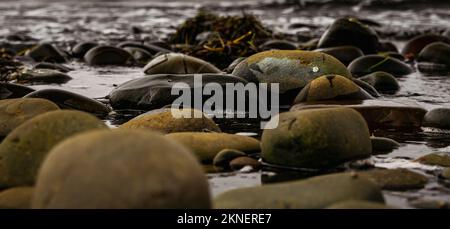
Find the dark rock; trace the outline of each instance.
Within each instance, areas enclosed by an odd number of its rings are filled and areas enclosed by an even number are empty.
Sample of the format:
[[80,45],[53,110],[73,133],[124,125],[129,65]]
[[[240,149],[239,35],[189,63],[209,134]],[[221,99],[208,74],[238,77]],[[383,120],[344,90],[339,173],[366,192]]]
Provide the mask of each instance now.
[[450,38],[448,38],[444,36],[433,34],[423,34],[425,35],[420,35],[413,38],[406,43],[401,52],[401,54],[405,56],[406,58],[411,60],[415,59],[425,46],[426,46],[432,43],[441,41],[443,42],[450,43]]
[[80,43],[79,43],[72,48],[72,56],[76,58],[80,58],[80,59],[84,57],[87,52],[91,49],[99,45],[95,42],[82,42]]
[[392,75],[386,72],[378,71],[362,77],[360,78],[359,79],[364,81],[368,83],[373,86],[376,90],[382,93],[391,94],[395,94],[400,88],[399,84],[396,78]]
[[246,59],[246,57],[240,57],[236,59],[224,70],[227,73],[231,74],[234,70],[235,68],[238,64]]
[[154,56],[147,51],[143,49],[136,47],[125,47],[123,49],[129,52],[137,62],[138,63],[143,66],[149,62],[153,57]]
[[429,127],[443,129],[450,129],[450,109],[446,108],[438,108],[430,110],[426,113],[423,122],[423,126],[425,127]]
[[381,96],[375,88],[371,85],[366,82],[361,80],[357,78],[353,78],[353,82],[356,84],[368,93],[375,98],[377,98]]
[[[424,47],[418,56],[417,61],[419,62],[418,66],[420,71],[428,72],[432,72],[434,71],[439,72],[450,71],[450,45],[442,42],[434,42]],[[431,66],[426,67],[421,62],[430,63]],[[434,69],[431,67],[435,66]]]
[[133,61],[133,56],[129,53],[123,49],[111,46],[96,46],[88,51],[85,55],[84,59],[88,65],[126,65]]
[[112,110],[102,103],[82,95],[67,91],[59,89],[43,89],[31,93],[25,96],[25,98],[41,98],[49,100],[55,103],[62,109],[70,109],[83,111],[102,117],[106,116]]
[[322,52],[330,55],[334,57],[340,61],[346,66],[350,63],[355,59],[364,55],[362,51],[358,48],[354,46],[337,46],[339,47],[324,48],[313,50],[315,51]]
[[71,80],[73,78],[68,75],[59,71],[51,69],[24,69],[16,74],[15,73],[12,77],[19,82],[23,82],[44,83],[55,83],[60,84],[65,83]]
[[0,99],[5,99],[20,98],[34,91],[34,89],[22,85],[9,83],[0,82]]
[[368,56],[363,56],[356,59],[349,64],[348,68],[350,72],[354,75],[359,76],[366,75],[374,72],[381,71],[387,72],[393,75],[400,76],[409,74],[413,72],[412,68],[406,64],[402,62],[397,59],[389,57],[385,57],[378,55],[366,55]]
[[296,50],[297,48],[297,47],[294,43],[284,40],[268,40],[259,47],[260,50],[274,50],[272,49],[279,50]]
[[355,46],[359,48],[366,54],[371,54],[376,53],[380,46],[376,32],[368,26],[361,23],[355,18],[342,18],[336,20],[325,32],[322,36],[318,44],[318,48],[334,47],[339,46],[350,45]]
[[38,45],[37,45],[29,50],[27,51],[26,55],[30,57],[34,60],[38,62],[51,62],[62,63],[66,61],[66,60],[62,52],[52,45],[48,43],[43,43]]
[[392,151],[400,147],[400,144],[394,140],[389,138],[381,137],[371,137],[372,149],[372,154],[384,154]]
[[[129,108],[134,109],[144,109],[144,110],[160,108],[166,105],[172,104],[172,102],[180,95],[171,95],[172,87],[177,83],[185,83],[190,86],[192,94],[194,94],[194,77],[195,74],[161,74],[157,75],[153,75],[140,78],[129,81],[119,86],[112,91],[109,96],[110,102],[112,107],[123,109]],[[243,79],[232,75],[218,74],[202,74],[202,83],[204,84],[213,82],[217,83],[223,87],[228,83],[241,83],[245,84],[248,82]],[[195,85],[196,86],[204,86],[202,85]]]
[[[137,42],[126,41],[118,44],[117,46],[121,48],[128,48],[126,47],[138,48],[143,49],[152,55],[156,55],[158,53],[169,53],[171,52],[170,47],[168,49],[167,45],[168,44],[164,45],[160,43],[151,43],[145,44]],[[166,46],[167,47],[162,47],[162,46]]]
[[59,71],[65,73],[72,71],[73,71],[73,69],[64,65],[60,64],[50,63],[46,62],[42,62],[37,64],[32,68],[37,69],[50,69]]

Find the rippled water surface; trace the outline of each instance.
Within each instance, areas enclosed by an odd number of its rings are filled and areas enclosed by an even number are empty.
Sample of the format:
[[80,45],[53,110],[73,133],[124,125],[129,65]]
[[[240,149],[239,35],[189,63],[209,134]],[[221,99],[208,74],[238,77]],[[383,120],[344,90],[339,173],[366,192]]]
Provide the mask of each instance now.
[[[178,25],[185,19],[194,15],[203,5],[220,13],[239,14],[243,11],[254,13],[276,32],[287,34],[293,39],[300,42],[320,35],[337,16],[351,15],[371,19],[382,24],[377,30],[383,40],[392,41],[401,49],[406,39],[421,33],[450,31],[450,11],[448,5],[422,5],[407,7],[407,4],[389,9],[377,7],[367,7],[363,4],[350,6],[320,4],[308,6],[276,5],[265,3],[248,2],[218,3],[186,2],[119,2],[109,3],[103,2],[89,3],[43,3],[33,1],[0,2],[0,43],[14,45],[13,41],[6,41],[5,37],[10,34],[26,34],[38,40],[56,42],[67,49],[77,42],[94,40],[102,43],[113,44],[126,40],[142,40],[153,41],[163,39]],[[406,192],[385,192],[388,204],[404,207],[408,207],[407,200],[422,197],[450,201],[450,190],[437,184],[434,173],[442,168],[434,166],[423,166],[411,160],[431,152],[450,152],[450,134],[424,131],[416,133],[404,133],[385,131],[376,134],[392,138],[402,143],[402,147],[390,154],[371,158],[376,166],[388,168],[409,168],[424,173],[430,178],[430,182],[424,189]],[[103,98],[117,85],[129,80],[143,76],[141,68],[131,67],[91,67],[78,62],[72,62],[68,65],[76,70],[69,73],[74,79],[63,85],[32,85],[34,89],[51,88],[62,88],[94,98]],[[438,107],[450,107],[450,75],[435,75],[429,76],[415,72],[399,79],[401,90],[395,95],[387,98],[397,100],[409,100],[417,103],[427,109]],[[230,173],[208,173],[213,195],[233,188],[259,185],[275,175],[271,172],[244,173],[234,172]],[[247,129],[227,125],[222,128],[228,132],[248,132]],[[133,27],[139,28],[144,31],[137,35],[131,32]]]

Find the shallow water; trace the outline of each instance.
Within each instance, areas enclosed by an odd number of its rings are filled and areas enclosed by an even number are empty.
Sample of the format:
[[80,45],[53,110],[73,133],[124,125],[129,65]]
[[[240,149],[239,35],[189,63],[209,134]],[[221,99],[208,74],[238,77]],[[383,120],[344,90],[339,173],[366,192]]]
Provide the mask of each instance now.
[[[0,43],[14,45],[15,42],[7,41],[4,37],[12,33],[18,33],[28,35],[38,40],[56,42],[62,47],[68,48],[76,42],[96,40],[100,42],[113,44],[126,40],[141,40],[152,41],[162,39],[186,18],[195,15],[198,9],[205,4],[200,1],[191,2],[137,2],[115,3],[93,2],[75,4],[71,3],[45,3],[26,1],[16,1],[12,3],[0,2]],[[287,34],[294,40],[303,41],[321,34],[336,17],[346,15],[355,15],[376,21],[384,25],[376,29],[383,39],[393,41],[400,50],[407,37],[428,31],[450,31],[450,11],[448,5],[433,7],[429,4],[409,7],[405,4],[398,8],[388,9],[380,7],[370,8],[363,4],[355,5],[335,5],[319,4],[308,6],[278,5],[250,2],[206,3],[207,7],[223,13],[238,14],[243,10],[256,14],[269,26],[277,32]],[[377,136],[390,137],[402,143],[402,147],[389,154],[371,158],[377,167],[392,168],[409,168],[427,174],[431,182],[423,189],[405,192],[385,192],[386,199],[389,204],[401,207],[409,207],[407,200],[419,197],[450,201],[450,190],[438,184],[434,173],[442,168],[434,166],[423,166],[411,160],[431,152],[450,152],[450,133],[423,131],[412,133],[405,133],[390,131],[376,132]],[[144,75],[141,68],[133,67],[91,67],[79,62],[72,62],[67,64],[76,70],[68,73],[74,79],[62,85],[32,85],[34,89],[53,88],[61,88],[94,98],[103,98],[117,85]],[[399,78],[401,89],[396,95],[385,97],[389,99],[406,99],[417,103],[427,109],[438,107],[450,107],[450,76],[427,76],[418,72]],[[272,171],[247,173],[234,172],[228,173],[207,173],[211,184],[213,196],[230,189],[259,185],[275,175]],[[242,124],[230,125],[221,125],[225,132],[255,135],[259,135],[254,126]],[[133,26],[143,30],[142,34],[132,34],[131,30]],[[113,127],[118,120],[106,120]]]

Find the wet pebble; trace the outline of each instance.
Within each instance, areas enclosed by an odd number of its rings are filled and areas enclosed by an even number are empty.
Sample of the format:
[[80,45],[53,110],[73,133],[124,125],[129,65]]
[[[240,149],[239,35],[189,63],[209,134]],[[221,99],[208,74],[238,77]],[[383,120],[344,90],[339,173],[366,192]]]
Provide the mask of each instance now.
[[64,65],[60,64],[44,62],[42,62],[37,64],[32,68],[37,69],[50,69],[59,71],[65,73],[72,71],[73,71],[73,69]]
[[383,195],[378,187],[368,180],[348,174],[341,173],[314,177],[309,179],[279,183],[247,188],[240,188],[223,193],[216,197],[214,201],[214,207],[220,209],[310,209],[314,208],[316,209],[325,208],[335,203],[348,200],[363,200],[384,203]]
[[82,42],[80,43],[79,43],[73,47],[71,52],[73,57],[78,58],[80,59],[84,57],[87,52],[91,49],[99,45],[95,42]]
[[425,127],[429,127],[443,129],[450,129],[450,109],[448,108],[436,108],[431,110],[426,113],[423,122],[423,126]]
[[130,64],[134,61],[133,56],[128,52],[120,48],[115,47],[111,46],[106,46],[100,45],[102,46],[97,46],[91,49],[85,54],[84,59],[88,65],[113,65],[122,66]]
[[418,158],[418,159],[414,160],[422,164],[430,165],[434,165],[446,167],[450,167],[450,155],[449,155],[446,153],[431,153]]
[[129,41],[125,41],[118,44],[117,46],[124,49],[127,48],[137,48],[142,49],[146,51],[152,55],[155,55],[159,53],[169,53],[171,52],[170,47],[168,47],[166,43],[162,42],[153,42],[145,44],[143,43]]
[[259,48],[261,50],[296,50],[297,48],[297,46],[293,43],[289,41],[283,40],[269,40],[262,44]]
[[392,139],[383,137],[371,137],[372,149],[372,154],[385,154],[391,152],[396,149],[400,147],[400,144],[396,141]]
[[12,188],[0,191],[0,209],[29,209],[31,206],[31,202],[33,191],[33,187],[14,187],[16,188]]
[[418,70],[425,72],[446,72],[450,71],[450,45],[442,42],[434,42],[424,47],[422,51],[419,54],[417,59],[418,63]]
[[372,73],[359,78],[359,79],[364,81],[368,83],[372,86],[378,91],[382,93],[389,94],[393,94],[399,90],[400,88],[399,84],[396,78],[392,75],[386,72],[378,71],[373,73]]
[[380,56],[382,55],[368,55],[357,58],[349,64],[348,68],[351,73],[356,76],[361,76],[373,73],[373,72],[382,71],[387,72],[393,75],[398,76],[406,75],[412,73],[413,69],[408,65],[395,58]]
[[20,98],[34,91],[35,90],[29,87],[17,84],[10,83],[0,82],[0,99],[5,99]]
[[36,116],[47,112],[59,109],[57,105],[50,101],[44,99],[24,98],[18,98],[16,99],[10,99],[0,100],[0,136],[4,136],[8,135],[11,131],[23,123]]
[[143,49],[136,47],[125,47],[124,50],[129,52],[137,62],[139,64],[143,66],[149,62],[153,57],[153,55],[147,51]]
[[346,66],[350,63],[355,59],[364,55],[362,51],[358,48],[354,46],[339,46],[337,47],[324,48],[313,50],[315,51],[322,52],[330,55],[336,58],[340,61]]
[[247,153],[260,152],[260,143],[257,139],[250,137],[231,134],[223,133],[210,133],[188,132],[184,132],[180,133],[174,133],[166,135],[167,137],[172,139],[186,146],[192,150],[202,163],[211,163],[216,155],[223,149],[232,149],[241,151]]
[[373,29],[368,26],[363,24],[354,18],[341,18],[334,21],[332,25],[326,30],[320,39],[318,44],[318,48],[334,47],[339,46],[350,45],[355,46],[359,48],[366,54],[371,54],[376,53],[380,46],[378,39],[377,33]]
[[247,156],[247,154],[241,151],[232,149],[224,149],[219,152],[216,155],[213,160],[213,165],[217,167],[219,167],[228,168],[230,164],[231,163],[229,162],[238,157],[242,157]]
[[247,166],[249,166],[253,168],[253,170],[259,169],[261,167],[261,163],[257,160],[253,158],[245,156],[240,156],[242,157],[237,157],[230,161],[229,166],[232,170],[239,170]]
[[375,183],[381,188],[385,190],[402,191],[414,189],[419,189],[423,188],[428,181],[428,178],[425,176],[416,172],[406,169],[399,168],[401,169],[374,169],[369,171],[359,172],[358,171],[357,175],[370,180]]
[[105,124],[94,116],[80,111],[61,111],[47,112],[37,116],[25,122],[15,129],[5,138],[0,146],[0,157],[3,161],[0,165],[0,187],[9,187],[33,185],[40,165],[51,148],[61,141],[75,134],[85,131],[102,128],[107,128]]
[[331,108],[329,109],[314,109],[282,113],[277,117],[272,118],[272,120],[278,120],[278,126],[274,129],[265,129],[262,134],[261,143],[263,161],[271,164],[303,168],[307,168],[320,169],[333,167],[350,160],[359,159],[370,156],[372,151],[368,127],[365,121],[361,115],[352,109],[346,108]]
[[412,60],[416,58],[418,58],[417,57],[424,47],[434,42],[445,41],[443,42],[450,43],[450,38],[443,36],[435,34],[424,34],[415,37],[411,39],[406,43],[401,52],[401,54],[405,56],[408,59]]
[[110,209],[173,208],[183,209],[200,208],[210,208],[211,204],[209,194],[208,183],[200,165],[190,151],[181,145],[159,134],[138,130],[101,130],[81,134],[68,139],[52,149],[39,171],[32,202],[32,207],[52,209],[56,208],[73,209],[85,208]]
[[62,63],[66,61],[66,60],[62,52],[54,46],[48,43],[41,43],[43,44],[39,44],[27,51],[26,55],[30,57],[35,61],[40,62],[51,62]]
[[44,83],[55,83],[60,84],[65,83],[71,80],[73,78],[68,75],[59,71],[51,69],[24,69],[18,73],[13,75],[13,79],[14,79],[19,82],[23,82]]
[[359,200],[348,200],[346,201],[338,202],[331,205],[326,208],[328,209],[391,209],[390,207],[382,203],[369,201]]
[[163,109],[157,112],[152,111],[147,114],[144,114],[132,119],[129,121],[121,125],[120,128],[125,129],[144,129],[163,132],[163,133],[186,132],[221,132],[220,128],[219,128],[215,122],[200,111],[194,109],[186,108],[184,109]]
[[62,109],[70,109],[84,111],[95,115],[101,117],[108,115],[111,110],[109,107],[102,103],[90,98],[86,97],[85,96],[68,91],[60,89],[43,89],[31,93],[26,95],[25,98],[41,98],[49,100],[53,102],[58,105]]
[[183,74],[206,73],[222,73],[219,69],[213,65],[203,60],[190,56],[184,54],[176,53],[168,53],[157,56],[148,63],[144,68],[144,73],[149,75],[154,74]]

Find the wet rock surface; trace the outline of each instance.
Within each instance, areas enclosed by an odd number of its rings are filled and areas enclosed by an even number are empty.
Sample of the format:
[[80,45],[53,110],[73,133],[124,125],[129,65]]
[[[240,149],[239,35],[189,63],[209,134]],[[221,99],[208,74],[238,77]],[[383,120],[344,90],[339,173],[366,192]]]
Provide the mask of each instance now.
[[[156,133],[134,130],[103,130],[82,134],[64,141],[52,150],[44,162],[38,176],[32,203],[33,208],[123,208],[129,209],[138,208],[210,208],[209,190],[206,179],[198,162],[189,150],[181,145]],[[89,195],[82,194],[89,190]]]
[[385,169],[387,170],[379,169],[375,169],[370,171],[364,172],[359,172],[358,175],[371,181],[381,188],[387,190],[398,190],[396,191],[415,189],[419,189],[424,187],[428,180],[428,178],[422,174],[405,169],[391,169],[393,170]]
[[33,187],[15,187],[17,188],[12,188],[0,191],[0,209],[27,209],[31,208],[31,202],[32,196],[34,189]]

